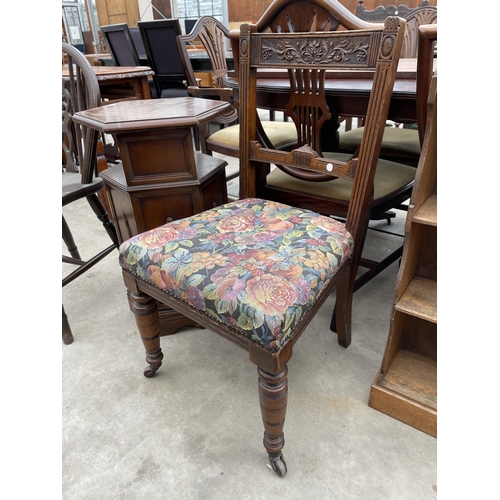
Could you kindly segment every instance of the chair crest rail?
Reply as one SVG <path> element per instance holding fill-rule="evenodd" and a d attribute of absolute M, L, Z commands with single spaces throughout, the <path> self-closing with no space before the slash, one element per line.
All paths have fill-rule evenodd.
<path fill-rule="evenodd" d="M 260 37 L 260 49 L 253 52 L 252 64 L 259 64 L 264 63 L 270 66 L 289 67 L 295 63 L 302 65 L 307 64 L 328 65 L 335 63 L 347 68 L 358 67 L 366 68 L 372 66 L 376 60 L 376 55 L 369 58 L 370 39 L 372 34 L 360 34 L 356 39 L 343 37 L 334 37 L 330 34 L 312 39 L 305 40 L 295 34 L 288 36 L 282 35 L 278 38 L 270 38 Z"/>
<path fill-rule="evenodd" d="M 399 25 L 399 18 L 391 18 L 386 22 L 385 31 L 361 30 L 354 34 L 351 32 L 348 37 L 342 32 L 318 32 L 313 39 L 304 39 L 300 33 L 289 33 L 271 34 L 251 33 L 253 48 L 250 58 L 250 67 L 262 65 L 267 67 L 288 68 L 292 67 L 296 64 L 301 67 L 305 64 L 313 65 L 333 65 L 337 69 L 353 69 L 374 68 L 379 58 L 389 57 L 392 53 Z M 247 53 L 244 45 L 241 49 L 243 58 Z M 383 36 L 383 42 L 379 45 L 378 40 Z"/>

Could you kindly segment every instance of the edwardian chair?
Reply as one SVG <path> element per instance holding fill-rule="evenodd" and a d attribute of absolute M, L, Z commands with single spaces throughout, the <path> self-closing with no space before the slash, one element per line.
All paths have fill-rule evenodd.
<path fill-rule="evenodd" d="M 386 17 L 395 15 L 405 18 L 406 24 L 405 40 L 401 58 L 423 58 L 424 54 L 419 54 L 419 26 L 424 25 L 437 24 L 437 7 L 429 5 L 428 0 L 423 0 L 415 9 L 400 5 L 379 6 L 370 12 L 363 6 L 363 0 L 359 0 L 359 4 L 356 12 L 357 16 L 366 21 L 373 22 L 382 22 Z M 417 120 L 417 124 L 391 126 L 386 128 L 381 149 L 381 157 L 394 161 L 402 162 L 416 167 L 420 158 L 421 146 L 418 129 L 425 131 L 425 121 L 421 122 Z M 358 128 L 354 128 L 340 136 L 339 145 L 340 149 L 347 152 L 355 152 L 359 147 L 362 131 Z M 427 107 L 428 82 L 427 84 L 427 92 L 421 92 L 421 96 L 417 98 L 417 107 Z M 422 75 L 417 71 L 417 81 L 424 79 L 430 83 L 432 75 L 432 64 L 429 71 Z M 424 56 L 432 60 L 434 56 L 433 51 Z M 423 50 L 427 51 L 428 47 Z"/>
<path fill-rule="evenodd" d="M 151 21 L 142 21 L 138 22 L 138 27 L 141 34 L 149 65 L 156 75 L 153 76 L 154 88 L 153 97 L 157 98 L 174 97 L 183 97 L 188 96 L 187 88 L 185 83 L 187 79 L 177 44 L 176 37 L 181 34 L 180 24 L 178 19 L 163 19 Z"/>
<path fill-rule="evenodd" d="M 388 18 L 384 26 L 373 30 L 303 33 L 258 33 L 256 25 L 242 25 L 240 44 L 240 71 L 241 99 L 239 110 L 242 134 L 240 140 L 240 167 L 244 198 L 140 234 L 124 242 L 120 248 L 120 261 L 131 307 L 146 350 L 147 367 L 144 374 L 152 378 L 162 363 L 157 301 L 163 303 L 234 343 L 248 352 L 250 361 L 257 365 L 260 403 L 264 428 L 264 443 L 274 471 L 280 476 L 286 475 L 287 467 L 282 454 L 287 396 L 287 365 L 298 340 L 330 293 L 336 288 L 338 311 L 336 320 L 339 337 L 350 337 L 353 284 L 349 277 L 351 262 L 360 250 L 366 229 L 365 218 L 371 204 L 377 159 L 388 110 L 404 33 L 404 19 Z M 357 158 L 343 162 L 320 156 L 315 130 L 330 116 L 324 93 L 325 72 L 333 67 L 355 71 L 374 67 L 375 73 L 362 144 Z M 276 163 L 310 173 L 340 178 L 354 183 L 345 224 L 311 211 L 255 197 L 257 172 L 269 163 Z M 301 147 L 290 152 L 263 147 L 260 142 L 258 111 L 255 105 L 257 70 L 263 66 L 288 71 L 290 82 L 290 102 L 288 111 L 299 132 Z"/>
<path fill-rule="evenodd" d="M 76 245 L 68 224 L 63 215 L 62 220 L 62 238 L 71 256 L 63 255 L 62 261 L 77 267 L 63 278 L 62 286 L 65 286 L 84 273 L 118 247 L 118 240 L 113 222 L 109 219 L 105 204 L 99 199 L 104 186 L 103 180 L 97 176 L 97 160 L 98 132 L 74 123 L 72 118 L 75 112 L 98 107 L 101 102 L 99 87 L 95 74 L 86 58 L 75 48 L 63 42 L 62 47 L 63 58 L 68 59 L 69 77 L 62 78 L 62 137 L 63 159 L 62 184 L 62 207 L 85 198 L 93 211 L 104 227 L 112 243 L 87 260 L 83 260 Z M 73 337 L 63 305 L 62 314 L 62 337 L 65 344 L 73 343 Z"/>
<path fill-rule="evenodd" d="M 233 91 L 224 84 L 223 78 L 234 73 L 229 68 L 226 56 L 227 49 L 226 44 L 229 40 L 229 31 L 216 19 L 210 16 L 203 16 L 196 22 L 189 34 L 177 36 L 180 52 L 187 78 L 189 93 L 195 97 L 218 99 L 229 102 L 233 105 Z M 237 158 L 239 157 L 239 147 L 240 127 L 237 122 L 238 116 L 234 104 L 232 110 L 212 121 L 220 125 L 220 129 L 213 132 L 210 127 L 211 123 L 207 121 L 198 127 L 198 136 L 202 153 L 210 155 L 214 152 Z M 274 146 L 280 149 L 289 149 L 296 144 L 297 137 L 295 126 L 290 123 L 271 121 L 263 121 L 262 123 L 268 138 Z M 213 87 L 202 87 L 198 84 L 189 54 L 189 49 L 194 41 L 203 45 L 208 55 L 213 75 Z M 228 181 L 238 176 L 238 172 L 227 176 Z"/>

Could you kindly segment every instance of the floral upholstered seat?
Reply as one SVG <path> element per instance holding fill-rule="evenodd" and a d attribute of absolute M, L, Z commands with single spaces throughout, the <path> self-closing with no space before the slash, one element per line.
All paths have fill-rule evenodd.
<path fill-rule="evenodd" d="M 279 203 L 257 199 L 246 199 L 236 201 L 184 219 L 178 220 L 138 235 L 124 242 L 120 248 L 120 263 L 123 269 L 146 281 L 253 341 L 270 351 L 278 351 L 293 334 L 305 312 L 311 308 L 327 283 L 332 279 L 340 265 L 348 258 L 352 250 L 353 240 L 344 225 L 332 219 L 307 210 L 295 208 Z"/>

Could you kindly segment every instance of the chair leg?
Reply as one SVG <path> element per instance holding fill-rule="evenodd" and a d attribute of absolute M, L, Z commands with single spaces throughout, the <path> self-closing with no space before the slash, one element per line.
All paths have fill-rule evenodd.
<path fill-rule="evenodd" d="M 62 217 L 62 238 L 71 256 L 76 259 L 81 260 L 81 258 L 70 229 L 63 215 Z"/>
<path fill-rule="evenodd" d="M 72 343 L 73 343 L 74 339 L 69 323 L 67 316 L 64 309 L 64 306 L 62 306 L 62 339 L 64 343 L 64 344 L 68 345 Z"/>
<path fill-rule="evenodd" d="M 210 131 L 209 124 L 208 122 L 204 122 L 197 127 L 198 139 L 200 148 L 202 153 L 205 154 L 212 156 L 212 152 L 207 150 L 206 140 L 210 135 Z"/>
<path fill-rule="evenodd" d="M 263 443 L 269 455 L 270 462 L 274 471 L 281 477 L 285 476 L 287 472 L 286 464 L 281 451 L 285 443 L 283 430 L 285 418 L 287 401 L 288 386 L 287 377 L 288 369 L 286 366 L 279 374 L 271 374 L 258 367 L 258 374 L 259 398 L 263 422 L 265 430 Z"/>
<path fill-rule="evenodd" d="M 134 313 L 138 329 L 146 351 L 146 361 L 149 365 L 144 370 L 144 376 L 148 378 L 153 377 L 162 364 L 163 354 L 160 345 L 160 327 L 157 304 L 156 300 L 143 293 L 136 294 L 128 289 L 128 296 L 130 309 Z"/>
<path fill-rule="evenodd" d="M 339 346 L 346 348 L 350 345 L 351 341 L 352 306 L 354 290 L 354 277 L 350 277 L 351 273 L 348 269 L 338 281 L 336 295 L 336 303 L 333 311 L 330 329 L 337 333 Z"/>
<path fill-rule="evenodd" d="M 105 207 L 101 202 L 96 194 L 87 197 L 88 202 L 94 212 L 98 218 L 102 223 L 105 229 L 113 243 L 118 247 L 119 246 L 119 242 L 115 227 L 114 222 L 110 219 Z"/>
<path fill-rule="evenodd" d="M 200 151 L 200 145 L 199 132 L 198 127 L 193 127 L 192 132 L 193 130 L 193 138 L 194 146 L 196 151 Z"/>

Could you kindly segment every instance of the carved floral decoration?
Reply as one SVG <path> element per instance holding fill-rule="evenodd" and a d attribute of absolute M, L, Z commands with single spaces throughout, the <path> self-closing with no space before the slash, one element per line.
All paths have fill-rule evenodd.
<path fill-rule="evenodd" d="M 276 58 L 290 63 L 295 62 L 310 64 L 322 64 L 348 62 L 354 62 L 350 59 L 354 58 L 356 62 L 364 62 L 367 58 L 369 43 L 364 37 L 361 41 L 354 42 L 350 39 L 341 39 L 337 44 L 331 41 L 316 39 L 306 41 L 297 39 L 292 41 L 284 40 L 280 40 L 275 46 L 267 44 L 263 44 L 262 55 L 263 59 L 268 61 Z"/>

